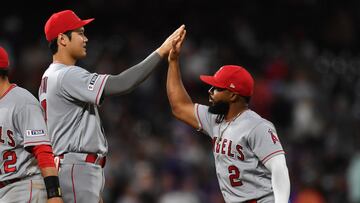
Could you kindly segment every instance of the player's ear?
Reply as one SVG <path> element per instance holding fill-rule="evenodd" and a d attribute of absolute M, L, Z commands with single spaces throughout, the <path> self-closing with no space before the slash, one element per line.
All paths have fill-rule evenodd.
<path fill-rule="evenodd" d="M 231 92 L 230 99 L 231 102 L 234 102 L 238 100 L 239 99 L 239 95 L 235 93 Z"/>
<path fill-rule="evenodd" d="M 66 38 L 67 36 L 61 33 L 60 33 L 57 38 L 59 40 L 57 40 L 59 45 L 66 46 Z"/>

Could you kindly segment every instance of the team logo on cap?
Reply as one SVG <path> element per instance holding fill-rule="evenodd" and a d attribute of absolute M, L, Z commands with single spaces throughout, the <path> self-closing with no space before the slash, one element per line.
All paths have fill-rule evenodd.
<path fill-rule="evenodd" d="M 44 130 L 26 130 L 26 135 L 29 137 L 37 137 L 44 136 L 46 135 Z"/>

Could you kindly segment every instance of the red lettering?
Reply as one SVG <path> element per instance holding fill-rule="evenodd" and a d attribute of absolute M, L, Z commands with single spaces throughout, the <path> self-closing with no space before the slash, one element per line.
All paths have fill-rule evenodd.
<path fill-rule="evenodd" d="M 232 187 L 237 187 L 243 185 L 243 184 L 240 179 L 240 172 L 238 168 L 236 166 L 232 165 L 228 167 L 228 171 L 230 175 L 229 176 L 230 182 Z"/>
<path fill-rule="evenodd" d="M 221 137 L 216 143 L 216 153 L 219 153 L 220 149 L 220 147 Z"/>
<path fill-rule="evenodd" d="M 229 140 L 228 153 L 226 154 L 230 157 L 234 157 L 234 155 L 235 154 L 231 153 L 232 142 L 233 141 Z"/>
<path fill-rule="evenodd" d="M 15 142 L 13 136 L 13 132 L 11 130 L 7 130 L 7 135 L 9 139 L 8 144 L 10 145 L 8 146 L 15 147 Z"/>
<path fill-rule="evenodd" d="M 217 138 L 218 137 L 213 137 L 212 141 L 213 151 L 215 151 L 215 146 Z"/>
<path fill-rule="evenodd" d="M 223 154 L 225 154 L 225 150 L 224 149 L 226 146 L 227 139 L 224 139 L 222 143 L 222 147 L 221 152 Z"/>
<path fill-rule="evenodd" d="M 240 156 L 237 156 L 238 159 L 242 161 L 244 161 L 244 157 L 245 159 L 243 152 L 242 151 L 243 147 L 239 145 L 236 145 L 236 149 L 239 155 Z"/>
<path fill-rule="evenodd" d="M 45 93 L 46 93 L 47 89 L 47 81 L 48 77 L 44 77 L 41 81 L 40 90 L 40 94 Z"/>
<path fill-rule="evenodd" d="M 47 104 L 46 99 L 45 99 L 41 101 L 41 105 L 44 111 L 44 117 L 46 123 L 47 121 Z"/>
<path fill-rule="evenodd" d="M 15 172 L 16 170 L 16 166 L 10 166 L 8 165 L 12 165 L 16 164 L 17 158 L 16 153 L 13 151 L 6 151 L 3 155 L 3 159 L 7 161 L 4 162 L 4 172 L 6 173 Z"/>

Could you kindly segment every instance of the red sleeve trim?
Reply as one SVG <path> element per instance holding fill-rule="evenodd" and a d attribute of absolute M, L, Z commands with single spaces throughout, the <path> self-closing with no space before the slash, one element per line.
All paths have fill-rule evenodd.
<path fill-rule="evenodd" d="M 11 86 L 0 96 L 0 100 L 1 99 L 9 92 L 18 85 L 14 84 L 11 84 Z"/>
<path fill-rule="evenodd" d="M 108 75 L 105 75 L 102 81 L 99 89 L 97 94 L 95 102 L 96 102 L 96 105 L 99 105 L 99 102 L 100 98 L 99 97 L 101 91 L 102 93 L 101 89 L 102 91 L 102 86 L 103 86 L 105 81 L 108 77 Z"/>
<path fill-rule="evenodd" d="M 279 151 L 272 152 L 272 153 L 268 155 L 260 161 L 264 164 L 265 164 L 267 160 L 268 161 L 272 156 L 273 158 L 273 155 L 278 154 L 285 154 L 284 150 L 277 150 Z"/>

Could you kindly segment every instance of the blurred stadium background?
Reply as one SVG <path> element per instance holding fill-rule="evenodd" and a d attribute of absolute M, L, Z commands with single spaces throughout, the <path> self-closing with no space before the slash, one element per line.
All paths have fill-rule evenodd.
<path fill-rule="evenodd" d="M 291 181 L 291 202 L 302 203 L 360 203 L 360 58 L 359 49 L 360 1 L 294 0 L 253 1 L 161 0 L 148 1 L 132 0 L 117 0 L 53 1 L 11 1 L 1 6 L 0 21 L 0 45 L 8 49 L 11 59 L 11 81 L 26 88 L 36 96 L 42 73 L 51 61 L 51 56 L 42 30 L 46 20 L 52 13 L 65 9 L 72 9 L 82 18 L 96 17 L 95 21 L 86 27 L 86 34 L 89 39 L 87 58 L 78 64 L 91 71 L 115 74 L 139 62 L 158 46 L 179 24 L 186 24 L 188 32 L 181 63 L 184 83 L 194 101 L 207 104 L 209 87 L 201 83 L 198 77 L 202 74 L 213 74 L 222 64 L 243 64 L 256 78 L 256 89 L 251 104 L 251 108 L 274 123 L 286 152 Z M 126 203 L 223 203 L 216 179 L 210 139 L 172 118 L 168 104 L 165 87 L 167 64 L 165 60 L 162 65 L 145 83 L 128 95 L 107 98 L 100 109 L 106 134 L 109 142 L 109 154 L 106 169 L 105 202 Z"/>

